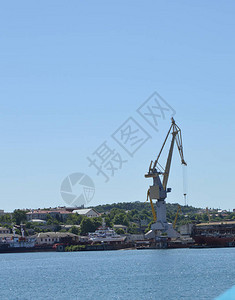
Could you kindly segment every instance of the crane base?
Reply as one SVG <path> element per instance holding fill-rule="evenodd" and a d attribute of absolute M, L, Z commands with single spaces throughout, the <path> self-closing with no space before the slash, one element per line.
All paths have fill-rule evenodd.
<path fill-rule="evenodd" d="M 164 223 L 157 221 L 151 225 L 151 230 L 145 234 L 145 237 L 149 239 L 149 238 L 153 238 L 155 239 L 164 236 L 170 238 L 175 238 L 180 237 L 180 234 L 174 229 L 172 224 L 170 223 Z"/>

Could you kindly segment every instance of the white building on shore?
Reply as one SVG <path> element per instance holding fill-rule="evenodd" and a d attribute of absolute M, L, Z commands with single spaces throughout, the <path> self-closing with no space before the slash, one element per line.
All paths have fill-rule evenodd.
<path fill-rule="evenodd" d="M 87 208 L 89 209 L 81 209 L 73 210 L 73 213 L 76 213 L 80 215 L 92 218 L 95 217 L 99 217 L 100 215 L 96 210 L 92 208 Z"/>

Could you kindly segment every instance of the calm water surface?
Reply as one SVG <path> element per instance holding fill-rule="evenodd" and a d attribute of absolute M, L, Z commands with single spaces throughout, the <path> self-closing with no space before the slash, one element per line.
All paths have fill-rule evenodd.
<path fill-rule="evenodd" d="M 235 248 L 226 248 L 222 249 L 186 249 L 164 250 L 133 250 L 90 252 L 44 253 L 0 254 L 0 299 L 119 299 L 212 299 L 235 284 Z"/>

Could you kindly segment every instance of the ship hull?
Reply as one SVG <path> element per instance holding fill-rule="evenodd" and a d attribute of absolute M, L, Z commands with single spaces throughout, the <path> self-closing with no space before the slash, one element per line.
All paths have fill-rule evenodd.
<path fill-rule="evenodd" d="M 218 236 L 196 235 L 192 237 L 194 239 L 196 244 L 212 246 L 231 246 L 235 245 L 235 236 Z"/>

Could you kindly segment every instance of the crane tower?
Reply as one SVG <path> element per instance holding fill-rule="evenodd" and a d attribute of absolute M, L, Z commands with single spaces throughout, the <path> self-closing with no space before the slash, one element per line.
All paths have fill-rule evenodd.
<path fill-rule="evenodd" d="M 155 162 L 151 161 L 148 173 L 144 176 L 147 178 L 153 178 L 153 185 L 149 186 L 148 195 L 152 205 L 152 199 L 157 200 L 156 204 L 157 210 L 157 214 L 153 224 L 151 225 L 151 229 L 146 235 L 147 238 L 154 238 L 159 237 L 163 234 L 170 238 L 174 238 L 179 236 L 178 232 L 174 230 L 172 224 L 168 223 L 166 219 L 166 204 L 165 200 L 167 197 L 167 193 L 171 192 L 171 189 L 167 187 L 169 176 L 172 158 L 175 141 L 180 155 L 182 165 L 187 165 L 184 159 L 182 141 L 181 130 L 176 124 L 174 119 L 172 117 L 171 121 L 172 121 L 171 125 L 164 142 L 159 153 Z M 172 137 L 170 147 L 166 163 L 165 168 L 160 165 L 159 160 L 166 143 L 171 133 Z"/>

